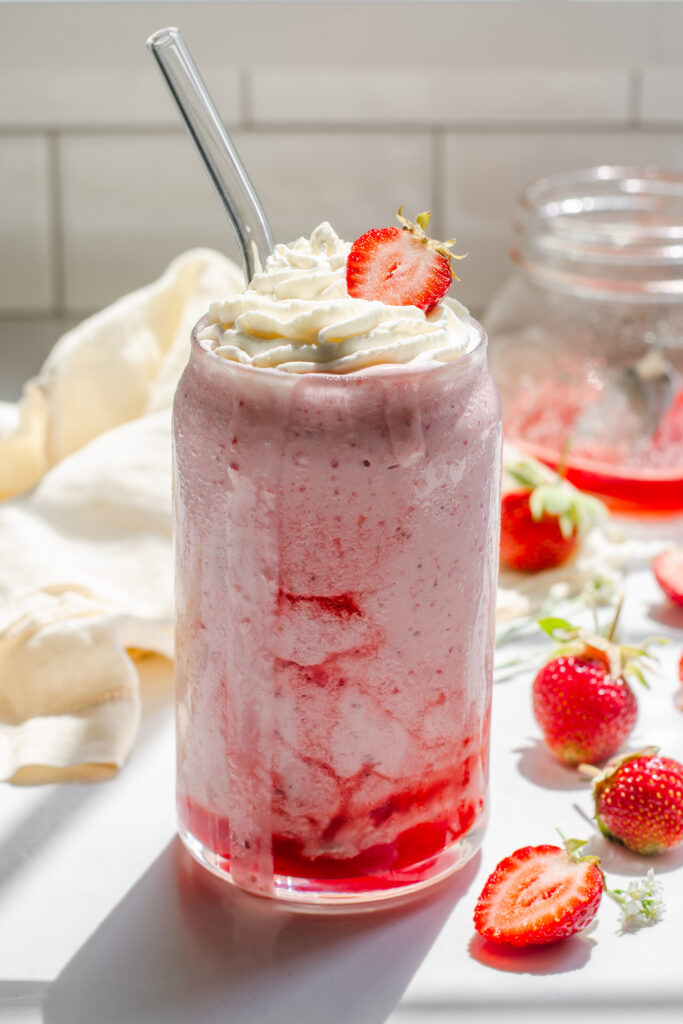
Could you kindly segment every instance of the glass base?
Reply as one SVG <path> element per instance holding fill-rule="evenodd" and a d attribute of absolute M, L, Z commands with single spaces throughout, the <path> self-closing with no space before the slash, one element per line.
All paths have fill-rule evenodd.
<path fill-rule="evenodd" d="M 370 909 L 378 904 L 394 904 L 400 899 L 411 896 L 438 883 L 463 867 L 474 855 L 480 847 L 486 827 L 486 816 L 482 815 L 467 832 L 439 853 L 420 862 L 395 871 L 386 871 L 378 877 L 367 876 L 350 878 L 312 878 L 275 874 L 271 890 L 267 892 L 259 891 L 253 894 L 284 902 L 303 910 L 341 910 Z M 180 838 L 193 857 L 205 868 L 215 875 L 238 887 L 231 873 L 229 859 L 212 851 L 187 829 L 180 827 L 179 832 Z"/>

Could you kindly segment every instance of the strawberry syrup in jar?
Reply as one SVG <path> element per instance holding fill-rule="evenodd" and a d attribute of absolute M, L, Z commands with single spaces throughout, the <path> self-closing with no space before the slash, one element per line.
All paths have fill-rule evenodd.
<path fill-rule="evenodd" d="M 461 866 L 479 847 L 485 824 L 498 530 L 501 429 L 499 399 L 487 366 L 485 334 L 469 319 L 476 344 L 452 362 L 422 365 L 377 365 L 347 374 L 318 372 L 292 373 L 246 365 L 216 356 L 194 331 L 191 358 L 178 387 L 174 412 L 177 555 L 177 650 L 178 810 L 181 836 L 193 855 L 210 870 L 255 893 L 310 904 L 352 905 L 397 896 L 429 885 Z"/>
<path fill-rule="evenodd" d="M 583 490 L 594 492 L 617 512 L 675 512 L 683 510 L 683 176 L 655 168 L 600 167 L 542 179 L 524 191 L 515 221 L 516 239 L 511 255 L 517 270 L 482 317 L 490 337 L 490 360 L 503 401 L 505 433 L 517 446 L 553 467 L 563 462 L 567 478 Z"/>

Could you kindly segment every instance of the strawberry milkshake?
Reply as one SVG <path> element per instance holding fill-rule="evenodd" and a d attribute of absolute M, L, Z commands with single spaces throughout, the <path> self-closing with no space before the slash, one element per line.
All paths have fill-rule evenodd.
<path fill-rule="evenodd" d="M 278 247 L 244 293 L 214 305 L 193 333 L 192 356 L 178 387 L 174 412 L 177 549 L 177 660 L 178 808 L 182 840 L 205 866 L 252 892 L 307 903 L 350 904 L 391 897 L 426 886 L 460 866 L 479 846 L 485 821 L 498 531 L 501 428 L 499 400 L 485 360 L 485 335 L 460 304 L 431 293 L 429 262 L 447 257 L 421 237 L 421 225 L 395 229 L 399 251 L 391 254 L 393 299 L 383 300 L 380 282 L 362 283 L 361 265 L 374 272 L 386 253 L 352 250 L 324 223 L 309 238 Z"/>

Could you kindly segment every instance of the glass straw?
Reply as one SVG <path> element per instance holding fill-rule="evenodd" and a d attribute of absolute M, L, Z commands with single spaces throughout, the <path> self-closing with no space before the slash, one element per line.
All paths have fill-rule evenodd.
<path fill-rule="evenodd" d="M 168 26 L 153 33 L 146 42 L 148 47 L 156 59 L 188 129 L 233 226 L 240 248 L 247 284 L 273 249 L 272 234 L 265 213 L 246 171 L 177 28 Z"/>

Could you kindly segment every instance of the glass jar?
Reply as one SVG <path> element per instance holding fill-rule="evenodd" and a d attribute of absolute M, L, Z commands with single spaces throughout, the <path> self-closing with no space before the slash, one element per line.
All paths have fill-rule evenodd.
<path fill-rule="evenodd" d="M 499 525 L 500 403 L 488 366 L 484 331 L 473 350 L 451 362 L 418 367 L 385 364 L 349 374 L 290 373 L 222 359 L 200 342 L 201 320 L 174 404 L 177 616 L 176 670 L 179 828 L 193 856 L 209 869 L 254 893 L 302 903 L 341 905 L 387 899 L 423 888 L 462 865 L 479 847 L 486 822 L 489 729 Z"/>
<path fill-rule="evenodd" d="M 618 511 L 670 511 L 683 509 L 683 175 L 652 167 L 600 167 L 543 178 L 522 192 L 514 225 L 515 241 L 510 254 L 517 270 L 491 303 L 483 318 L 490 340 L 490 362 L 502 397 L 506 438 L 553 468 L 563 463 L 567 477 L 580 488 L 596 493 Z"/>

